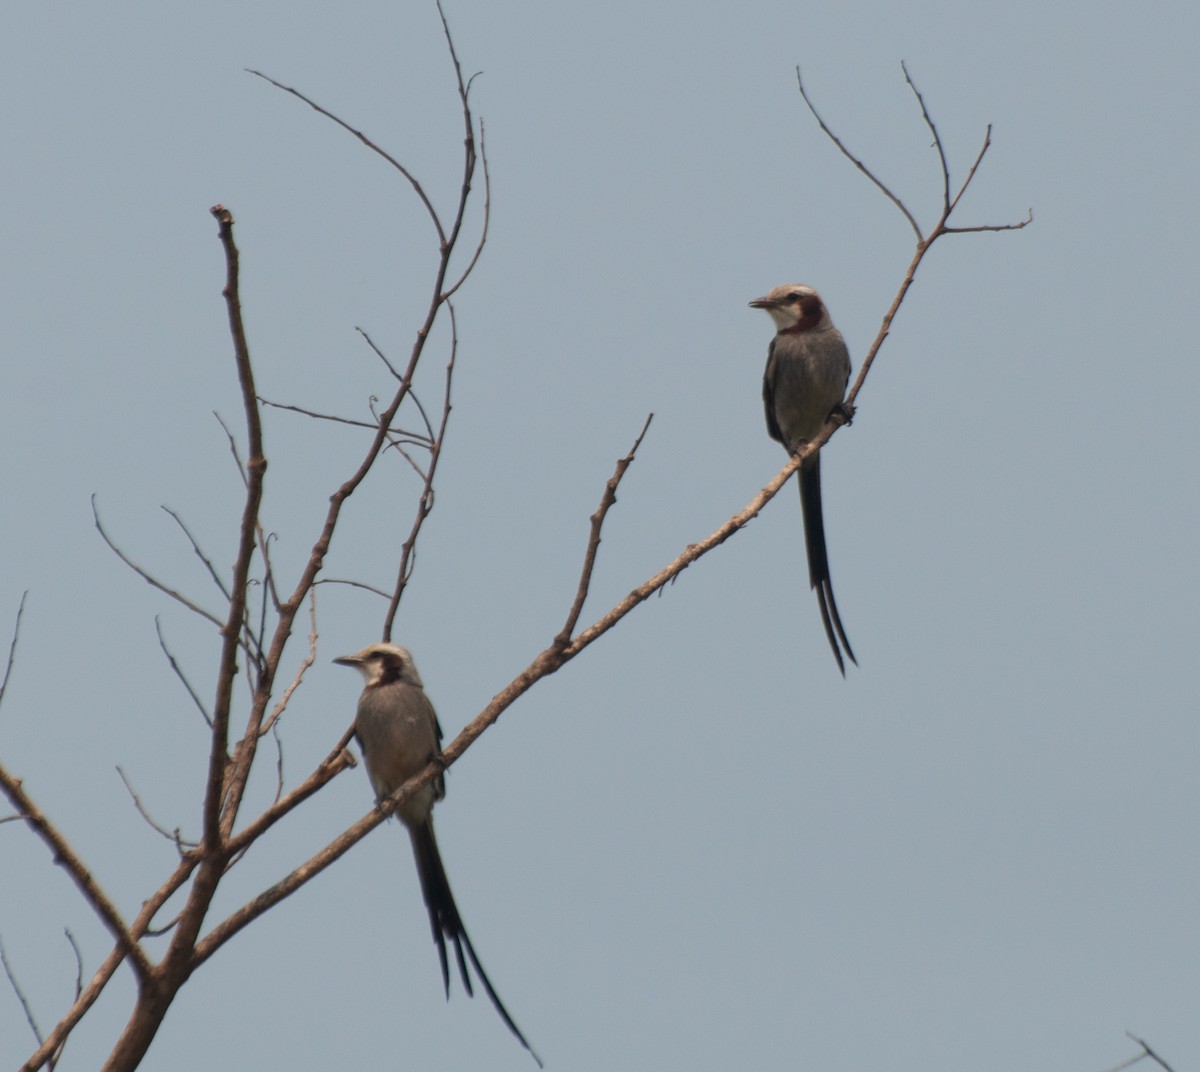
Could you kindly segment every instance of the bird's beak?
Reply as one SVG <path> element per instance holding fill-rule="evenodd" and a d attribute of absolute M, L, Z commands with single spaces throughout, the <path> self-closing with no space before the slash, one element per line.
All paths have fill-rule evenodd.
<path fill-rule="evenodd" d="M 335 664 L 347 666 L 357 667 L 361 665 L 361 661 L 357 655 L 349 655 L 335 658 L 331 661 Z"/>
<path fill-rule="evenodd" d="M 770 309 L 778 306 L 778 302 L 765 296 L 753 300 L 748 303 L 750 307 L 761 309 Z"/>

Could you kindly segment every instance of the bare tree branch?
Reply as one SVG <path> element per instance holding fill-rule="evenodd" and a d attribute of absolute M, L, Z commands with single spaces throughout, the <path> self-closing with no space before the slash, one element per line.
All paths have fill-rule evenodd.
<path fill-rule="evenodd" d="M 465 80 L 441 3 L 438 10 L 455 75 L 465 131 L 461 184 L 452 219 L 445 223 L 414 174 L 365 135 L 303 94 L 260 73 L 252 73 L 300 100 L 347 131 L 396 170 L 415 192 L 437 231 L 439 246 L 427 304 L 403 369 L 396 368 L 364 331 L 360 333 L 397 382 L 386 405 L 369 400 L 374 424 L 265 401 L 256 391 L 240 297 L 240 259 L 231 212 L 219 205 L 213 209 L 226 259 L 225 302 L 248 438 L 244 462 L 233 433 L 221 422 L 245 489 L 231 579 L 226 583 L 179 516 L 168 509 L 226 600 L 223 617 L 204 610 L 135 565 L 106 535 L 93 499 L 96 526 L 108 546 L 143 579 L 220 629 L 221 648 L 212 713 L 207 712 L 158 633 L 161 649 L 210 725 L 210 749 L 204 797 L 202 841 L 192 846 L 151 820 L 119 767 L 138 812 L 160 833 L 174 841 L 181 857 L 167 880 L 144 901 L 136 918 L 127 926 L 55 827 L 35 808 L 18 780 L 0 766 L 0 788 L 68 872 L 114 936 L 113 949 L 85 987 L 79 954 L 75 1002 L 25 1065 L 32 1069 L 55 1059 L 79 1019 L 91 1008 L 121 963 L 128 960 L 139 984 L 136 1006 L 105 1067 L 112 1072 L 138 1065 L 181 986 L 208 958 L 248 925 L 338 859 L 396 808 L 451 764 L 530 687 L 574 658 L 695 562 L 747 524 L 849 417 L 856 397 L 927 250 L 942 234 L 1019 229 L 1029 222 L 991 226 L 950 227 L 950 216 L 976 175 L 990 145 L 990 128 L 960 190 L 952 197 L 948 157 L 924 98 L 903 66 L 904 75 L 933 137 L 941 169 L 942 213 L 927 236 L 903 201 L 853 155 L 815 109 L 796 70 L 801 96 L 826 136 L 897 208 L 918 237 L 916 253 L 847 398 L 845 414 L 836 414 L 746 506 L 632 590 L 583 630 L 577 628 L 587 600 L 608 512 L 650 426 L 651 415 L 605 485 L 583 549 L 580 578 L 563 626 L 547 646 L 453 739 L 440 762 L 434 762 L 307 860 L 214 925 L 207 920 L 218 885 L 261 836 L 356 761 L 347 747 L 354 729 L 349 726 L 327 756 L 295 788 L 285 790 L 281 718 L 317 656 L 316 589 L 319 583 L 350 584 L 388 599 L 382 637 L 389 640 L 401 600 L 415 568 L 418 538 L 435 502 L 435 481 L 449 424 L 459 339 L 454 297 L 473 273 L 487 241 L 490 224 L 490 181 L 482 120 L 477 134 L 469 97 L 473 78 Z M 280 595 L 271 556 L 272 535 L 262 518 L 266 458 L 262 422 L 263 405 L 367 430 L 369 439 L 355 469 L 333 492 L 315 539 L 288 595 Z M 421 479 L 415 515 L 399 552 L 395 583 L 390 593 L 355 581 L 320 578 L 343 508 L 385 451 L 395 449 Z M 414 388 L 419 363 L 443 306 L 449 319 L 450 336 L 440 419 L 435 423 Z M 276 741 L 276 789 L 270 805 L 237 828 L 259 743 L 269 731 Z M 484 204 L 478 237 L 462 271 L 451 276 L 452 262 L 464 232 L 476 166 L 482 166 Z M 277 699 L 275 689 L 285 651 L 305 601 L 309 603 L 308 653 Z M 233 689 L 240 674 L 250 694 L 239 740 L 233 743 Z M 171 934 L 167 952 L 158 964 L 150 963 L 141 940 L 154 933 Z M 425 434 L 394 427 L 407 398 L 417 407 Z M 164 927 L 153 930 L 154 918 L 179 891 L 186 891 L 185 905 Z M 1 701 L 13 663 L 17 632 L 0 689 Z"/>
<path fill-rule="evenodd" d="M 222 623 L 219 617 L 201 607 L 174 589 L 170 588 L 132 560 L 111 538 L 101 522 L 96 502 L 96 496 L 92 495 L 91 502 L 95 526 L 106 544 L 123 563 L 150 585 L 176 601 L 194 613 L 220 628 Z"/>
<path fill-rule="evenodd" d="M 848 160 L 874 184 L 888 199 L 892 201 L 908 221 L 919 241 L 923 238 L 921 229 L 915 218 L 902 201 L 856 156 L 848 148 L 826 123 L 811 100 L 803 83 L 800 69 L 797 65 L 796 71 L 798 88 L 805 103 L 823 131 Z"/>
<path fill-rule="evenodd" d="M 375 343 L 369 334 L 361 326 L 354 329 L 361 335 L 368 345 L 397 381 L 402 381 L 403 377 L 391 363 L 382 350 Z M 429 428 L 429 434 L 432 438 L 432 430 Z M 428 421 L 426 423 L 428 429 Z"/>
<path fill-rule="evenodd" d="M 116 770 L 131 798 L 138 812 L 150 827 L 166 839 L 174 844 L 182 856 L 185 845 L 188 850 L 196 848 L 199 843 L 188 841 L 182 838 L 180 828 L 176 827 L 173 831 L 167 830 L 156 821 L 145 808 L 139 796 L 133 788 L 122 768 L 118 765 Z"/>
<path fill-rule="evenodd" d="M 70 1009 L 63 1015 L 42 1044 L 21 1067 L 21 1072 L 33 1072 L 46 1064 L 53 1054 L 61 1049 L 70 1033 L 100 997 L 115 971 L 125 959 L 125 950 L 118 944 L 110 953 L 88 984 L 83 989 Z M 150 923 L 163 904 L 183 886 L 199 863 L 199 854 L 193 854 L 180 861 L 172 875 L 146 900 L 129 931 L 136 941 L 149 932 Z"/>
<path fill-rule="evenodd" d="M 321 585 L 342 585 L 361 589 L 385 599 L 390 599 L 391 594 L 381 589 L 362 582 L 349 579 L 339 578 L 321 578 L 314 582 L 314 587 Z"/>
<path fill-rule="evenodd" d="M 15 620 L 3 677 L 0 681 L 0 705 L 2 705 L 11 674 L 13 670 L 16 650 L 20 634 L 20 629 L 28 594 L 27 590 L 22 593 Z"/>
<path fill-rule="evenodd" d="M 950 180 L 949 166 L 940 136 L 934 123 L 928 111 L 923 97 L 910 75 L 906 65 L 902 60 L 901 67 L 905 79 L 918 103 L 924 120 L 934 139 L 933 143 L 939 158 L 943 180 L 943 211 L 948 213 L 952 207 L 949 194 Z"/>
<path fill-rule="evenodd" d="M 990 144 L 991 126 L 988 126 L 983 145 L 973 162 L 961 187 L 952 200 L 950 194 L 950 171 L 942 140 L 924 99 L 906 67 L 902 64 L 905 80 L 918 102 L 924 122 L 932 134 L 942 174 L 942 209 L 938 221 L 927 235 L 923 233 L 913 214 L 899 197 L 858 159 L 826 122 L 809 97 L 797 68 L 799 93 L 821 129 L 837 148 L 863 172 L 899 210 L 915 232 L 917 239 L 915 252 L 895 297 L 884 317 L 878 333 L 862 362 L 857 376 L 845 400 L 851 412 L 871 366 L 880 348 L 890 332 L 890 327 L 912 284 L 918 267 L 936 240 L 944 235 L 954 233 L 1000 232 L 1022 229 L 1033 221 L 1032 209 L 1024 220 L 1011 224 L 950 227 L 948 221 L 963 195 L 973 180 Z"/>
<path fill-rule="evenodd" d="M 226 437 L 229 449 L 242 480 L 244 486 L 248 484 L 249 478 L 241 458 L 236 439 L 220 414 L 214 411 L 213 415 L 218 422 Z"/>
<path fill-rule="evenodd" d="M 470 261 L 455 283 L 446 290 L 443 298 L 450 299 L 466 281 L 473 271 L 483 251 L 489 232 L 491 203 L 490 198 L 490 174 L 486 152 L 483 119 L 480 123 L 479 150 L 479 157 L 482 164 L 484 177 L 484 197 L 483 218 L 480 235 Z M 469 138 L 471 131 L 471 116 L 467 106 L 467 97 L 470 81 L 463 93 L 463 103 Z M 469 184 L 464 190 L 464 197 L 469 188 Z"/>
<path fill-rule="evenodd" d="M 155 615 L 155 625 L 160 647 L 168 661 L 170 667 L 184 687 L 207 725 L 211 728 L 212 724 L 212 719 L 198 694 L 187 679 L 173 654 L 167 646 L 161 625 L 160 617 Z"/>
<path fill-rule="evenodd" d="M 38 1044 L 42 1044 L 44 1039 L 28 999 L 18 981 L 10 963 L 2 940 L 0 940 L 0 963 L 13 991 L 22 1007 L 27 1022 Z"/>
<path fill-rule="evenodd" d="M 239 253 L 233 238 L 233 216 L 224 206 L 216 205 L 211 211 L 218 222 L 219 234 L 226 255 L 227 279 L 224 292 L 248 434 L 248 454 L 245 467 L 248 480 L 228 613 L 221 627 L 222 645 L 213 715 L 212 740 L 204 808 L 204 845 L 209 854 L 218 851 L 224 823 L 231 826 L 236 812 L 236 801 L 222 817 L 221 808 L 228 762 L 229 724 L 233 682 L 237 669 L 238 644 L 245 619 L 246 592 L 253 555 L 267 461 L 264 454 L 261 422 L 240 302 L 240 274 Z"/>
<path fill-rule="evenodd" d="M 64 868 L 85 899 L 108 929 L 125 956 L 129 957 L 139 981 L 149 980 L 151 973 L 151 967 L 132 932 L 113 903 L 103 891 L 89 869 L 77 855 L 57 828 L 37 807 L 25 791 L 21 782 L 4 767 L 0 765 L 0 788 L 26 823 L 50 849 L 53 861 Z"/>
<path fill-rule="evenodd" d="M 387 162 L 407 180 L 426 209 L 435 227 L 440 247 L 445 247 L 449 242 L 437 212 L 419 180 L 402 164 L 366 135 L 320 105 L 295 88 L 285 85 L 258 70 L 247 68 L 247 72 L 262 79 L 277 88 L 295 97 L 357 138 L 360 142 Z"/>
<path fill-rule="evenodd" d="M 307 670 L 314 664 L 316 658 L 318 634 L 316 615 L 316 589 L 314 585 L 309 594 L 310 616 L 309 646 L 307 653 L 289 684 L 278 702 L 259 730 L 260 736 L 272 730 L 286 708 L 292 696 L 299 687 Z"/>
<path fill-rule="evenodd" d="M 605 490 L 597 510 L 590 518 L 591 525 L 589 541 L 585 552 L 583 565 L 575 599 L 562 629 L 555 639 L 555 644 L 564 647 L 568 644 L 576 626 L 586 600 L 601 538 L 601 530 L 609 509 L 616 503 L 616 492 L 622 478 L 633 461 L 639 447 L 648 430 L 654 415 L 650 413 L 628 453 L 618 461 L 615 471 L 605 486 Z"/>
<path fill-rule="evenodd" d="M 313 419 L 346 425 L 352 427 L 373 430 L 378 429 L 378 421 L 374 420 L 369 422 L 313 410 L 297 405 L 277 402 L 261 397 L 258 401 L 263 405 L 271 408 L 293 413 Z"/>
<path fill-rule="evenodd" d="M 402 545 L 397 577 L 384 622 L 383 641 L 390 640 L 397 610 L 415 563 L 416 543 L 425 520 L 432 510 L 435 502 L 433 484 L 452 407 L 451 402 L 453 376 L 458 344 L 456 315 L 453 303 L 447 300 L 445 304 L 449 314 L 451 329 L 450 356 L 446 367 L 443 412 L 437 433 L 433 432 L 423 408 L 421 414 L 430 430 L 430 457 L 428 466 L 423 475 L 423 485 L 419 496 L 417 508 L 409 534 Z"/>
<path fill-rule="evenodd" d="M 226 600 L 231 597 L 227 587 L 215 568 L 210 558 L 203 552 L 194 536 L 178 513 L 166 505 L 162 505 L 161 509 L 173 519 L 187 538 L 196 556 L 200 559 L 209 575 Z"/>
<path fill-rule="evenodd" d="M 1141 1057 L 1149 1057 L 1167 1072 L 1174 1072 L 1170 1065 L 1153 1050 L 1145 1041 L 1126 1030 L 1126 1035 L 1133 1041 L 1142 1048 L 1143 1053 L 1133 1060 L 1141 1059 Z"/>

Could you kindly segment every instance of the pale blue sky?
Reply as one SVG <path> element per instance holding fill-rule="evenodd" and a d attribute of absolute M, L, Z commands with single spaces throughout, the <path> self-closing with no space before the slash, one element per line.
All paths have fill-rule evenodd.
<path fill-rule="evenodd" d="M 601 487 L 651 410 L 657 416 L 607 525 L 587 621 L 744 505 L 785 460 L 763 429 L 759 387 L 771 322 L 745 303 L 781 281 L 806 281 L 821 289 L 858 365 L 912 255 L 902 217 L 824 140 L 796 93 L 795 64 L 830 122 L 928 225 L 939 202 L 937 162 L 899 69 L 905 59 L 938 122 L 958 178 L 992 122 L 994 143 L 959 222 L 1037 221 L 1019 234 L 964 236 L 934 248 L 859 399 L 859 416 L 824 455 L 827 526 L 838 602 L 861 666 L 839 678 L 807 586 L 797 495 L 787 488 L 756 521 L 514 708 L 454 767 L 437 820 L 446 865 L 480 957 L 549 1069 L 1104 1070 L 1131 1053 L 1130 1028 L 1183 1069 L 1200 1061 L 1200 748 L 1195 293 L 1199 12 L 1192 3 L 598 4 L 446 2 L 486 135 L 493 182 L 491 243 L 458 303 L 460 348 L 452 431 L 416 575 L 397 622 L 449 734 L 463 726 L 561 627 Z M 0 14 L 0 131 L 3 135 L 0 634 L 30 591 L 17 667 L 0 715 L 0 752 L 130 917 L 172 864 L 172 850 L 135 815 L 114 768 L 120 763 L 162 823 L 196 832 L 204 730 L 157 650 L 154 615 L 207 696 L 216 636 L 130 574 L 103 546 L 90 523 L 93 492 L 113 535 L 151 569 L 213 605 L 201 568 L 159 505 L 179 510 L 220 565 L 231 562 L 241 492 L 214 409 L 237 427 L 240 413 L 220 292 L 224 271 L 209 206 L 223 201 L 237 216 L 247 322 L 263 394 L 357 416 L 389 386 L 353 327 L 405 354 L 428 293 L 434 234 L 406 185 L 345 133 L 243 70 L 254 66 L 314 97 L 402 157 L 445 210 L 455 197 L 461 134 L 451 74 L 432 2 L 62 5 L 12 0 Z M 403 832 L 384 828 L 203 967 L 170 1012 L 145 1068 L 533 1068 L 483 998 L 446 1001 Z M 110 941 L 40 843 L 18 824 L 0 825 L 0 935 L 44 1028 L 68 1005 L 74 974 L 65 926 L 95 969 Z M 360 456 L 353 433 L 269 413 L 266 514 L 285 576 L 305 557 L 327 496 Z M 319 659 L 283 724 L 288 777 L 305 774 L 349 723 L 360 682 L 328 660 L 378 637 L 383 610 L 365 595 L 322 590 Z M 366 777 L 350 771 L 253 852 L 215 906 L 226 912 L 281 876 L 369 808 Z M 357 495 L 327 572 L 387 582 L 412 509 L 413 480 L 392 463 Z M 62 1068 L 97 1068 L 125 1022 L 131 985 L 125 975 L 72 1038 Z M 32 1048 L 19 1006 L 0 986 L 0 1065 L 11 1067 Z M 432 391 L 444 350 L 424 369 Z"/>

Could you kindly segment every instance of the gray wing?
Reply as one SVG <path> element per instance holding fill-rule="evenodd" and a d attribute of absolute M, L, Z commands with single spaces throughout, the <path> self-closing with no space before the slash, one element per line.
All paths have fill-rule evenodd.
<path fill-rule="evenodd" d="M 777 365 L 775 353 L 776 339 L 772 338 L 769 346 L 767 363 L 764 372 L 762 391 L 767 429 L 770 437 L 779 442 L 784 443 L 784 438 L 775 415 L 775 387 L 777 375 Z"/>

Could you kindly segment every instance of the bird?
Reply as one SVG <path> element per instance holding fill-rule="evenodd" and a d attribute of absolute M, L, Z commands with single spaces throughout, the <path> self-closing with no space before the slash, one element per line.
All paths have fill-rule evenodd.
<path fill-rule="evenodd" d="M 749 303 L 750 307 L 766 311 L 777 329 L 769 347 L 763 382 L 763 397 L 768 434 L 793 455 L 816 436 L 833 411 L 841 409 L 851 367 L 845 339 L 834 325 L 819 293 L 807 284 L 783 284 Z M 816 591 L 825 632 L 843 678 L 845 674 L 844 655 L 858 665 L 843 627 L 832 587 L 824 529 L 821 492 L 820 452 L 806 459 L 798 471 L 798 476 L 811 588 Z"/>
<path fill-rule="evenodd" d="M 357 668 L 367 681 L 357 704 L 355 733 L 377 804 L 381 805 L 407 782 L 433 762 L 441 764 L 442 730 L 409 651 L 400 645 L 376 642 L 353 654 L 333 659 L 335 664 Z M 396 807 L 395 812 L 409 832 L 421 888 L 438 952 L 447 1000 L 451 991 L 446 939 L 453 943 L 461 979 L 468 996 L 474 996 L 467 963 L 469 959 L 501 1019 L 540 1066 L 542 1062 L 502 1002 L 480 962 L 460 916 L 437 845 L 432 818 L 433 805 L 445 796 L 444 776 L 441 772 Z"/>

